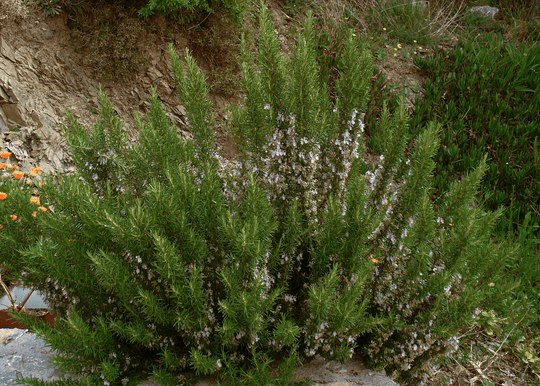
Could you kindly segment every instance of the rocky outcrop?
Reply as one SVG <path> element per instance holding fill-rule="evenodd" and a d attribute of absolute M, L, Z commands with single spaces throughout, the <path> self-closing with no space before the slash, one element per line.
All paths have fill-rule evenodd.
<path fill-rule="evenodd" d="M 13 153 L 7 163 L 19 165 L 19 170 L 29 173 L 32 166 L 39 166 L 45 174 L 56 172 L 68 173 L 75 170 L 66 142 L 62 134 L 62 127 L 67 125 L 66 110 L 70 111 L 84 128 L 90 130 L 97 120 L 99 82 L 93 78 L 91 69 L 81 67 L 82 60 L 72 47 L 65 17 L 45 18 L 40 10 L 33 10 L 25 19 L 12 17 L 2 20 L 0 32 L 0 152 L 7 151 Z M 106 84 L 102 87 L 113 103 L 116 111 L 124 121 L 132 140 L 136 139 L 133 115 L 136 111 L 145 112 L 149 105 L 147 100 L 151 85 L 156 85 L 161 99 L 168 110 L 170 118 L 180 127 L 179 134 L 189 136 L 185 122 L 185 108 L 179 104 L 175 90 L 175 84 L 169 70 L 169 58 L 165 48 L 152 47 L 152 59 L 149 67 L 128 86 L 119 88 Z"/>
<path fill-rule="evenodd" d="M 495 20 L 496 17 L 499 11 L 499 9 L 494 7 L 488 6 L 476 6 L 471 8 L 466 12 L 471 13 L 472 13 L 480 17 L 485 17 L 491 20 Z"/>

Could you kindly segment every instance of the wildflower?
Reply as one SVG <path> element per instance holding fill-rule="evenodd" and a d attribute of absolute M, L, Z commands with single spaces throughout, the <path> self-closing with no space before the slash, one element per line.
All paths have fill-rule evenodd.
<path fill-rule="evenodd" d="M 6 163 L 0 163 L 0 170 L 5 168 L 7 165 Z"/>
<path fill-rule="evenodd" d="M 12 170 L 17 168 L 19 166 L 17 165 L 12 165 L 8 166 L 9 169 L 13 169 Z"/>
<path fill-rule="evenodd" d="M 488 284 L 488 286 L 493 287 L 496 285 L 492 282 Z"/>
<path fill-rule="evenodd" d="M 33 217 L 36 217 L 36 212 L 35 210 L 32 214 Z"/>
<path fill-rule="evenodd" d="M 9 152 L 2 152 L 1 154 L 0 152 L 0 157 L 6 159 L 10 158 L 8 157 L 13 153 Z"/>
<path fill-rule="evenodd" d="M 47 212 L 47 208 L 42 206 L 40 206 L 37 208 L 45 212 L 46 210 Z"/>
<path fill-rule="evenodd" d="M 377 259 L 373 258 L 372 261 L 374 263 L 378 263 L 379 261 Z"/>
<path fill-rule="evenodd" d="M 17 216 L 15 215 L 10 215 L 11 218 L 14 222 L 17 218 Z"/>
<path fill-rule="evenodd" d="M 354 37 L 357 35 L 354 33 L 351 35 Z"/>
<path fill-rule="evenodd" d="M 24 175 L 24 173 L 23 172 L 19 172 L 15 171 L 17 172 L 13 172 L 13 176 L 17 179 L 19 179 L 23 177 Z"/>
<path fill-rule="evenodd" d="M 384 31 L 386 31 L 386 28 L 383 28 Z"/>
<path fill-rule="evenodd" d="M 397 46 L 400 50 L 402 48 L 401 44 L 398 43 Z"/>
<path fill-rule="evenodd" d="M 37 167 L 31 167 L 31 172 L 32 176 L 36 176 L 41 170 L 41 168 Z"/>
<path fill-rule="evenodd" d="M 3 192 L 0 192 L 0 200 L 2 200 L 6 198 L 7 198 L 7 194 Z"/>
<path fill-rule="evenodd" d="M 417 41 L 415 40 L 412 41 L 415 43 L 417 43 Z"/>
<path fill-rule="evenodd" d="M 30 198 L 30 203 L 40 205 L 39 197 L 34 196 Z"/>
<path fill-rule="evenodd" d="M 47 183 L 44 183 L 40 182 L 39 185 L 40 187 L 46 184 Z"/>

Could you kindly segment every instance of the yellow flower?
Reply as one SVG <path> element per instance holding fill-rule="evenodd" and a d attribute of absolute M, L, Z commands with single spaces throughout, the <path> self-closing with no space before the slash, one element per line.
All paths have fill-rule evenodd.
<path fill-rule="evenodd" d="M 422 50 L 422 47 L 420 45 L 419 50 Z"/>
<path fill-rule="evenodd" d="M 412 41 L 415 43 L 417 43 L 417 41 L 415 40 Z"/>
<path fill-rule="evenodd" d="M 19 171 L 15 171 L 17 172 L 13 172 L 13 176 L 17 179 L 21 179 L 24 175 L 24 173 Z"/>
<path fill-rule="evenodd" d="M 357 35 L 354 33 L 351 35 L 354 37 Z"/>
<path fill-rule="evenodd" d="M 488 286 L 493 287 L 496 285 L 493 283 L 489 283 Z"/>
<path fill-rule="evenodd" d="M 384 31 L 386 31 L 386 28 L 383 28 Z"/>
<path fill-rule="evenodd" d="M 398 44 L 397 46 L 400 50 L 402 48 L 401 44 Z"/>
<path fill-rule="evenodd" d="M 395 52 L 393 56 L 396 57 L 397 55 Z"/>
<path fill-rule="evenodd" d="M 0 152 L 0 157 L 6 159 L 10 158 L 8 157 L 13 153 L 9 152 L 2 152 L 1 154 Z"/>
<path fill-rule="evenodd" d="M 0 200 L 2 200 L 6 198 L 7 198 L 7 194 L 3 192 L 0 192 Z"/>

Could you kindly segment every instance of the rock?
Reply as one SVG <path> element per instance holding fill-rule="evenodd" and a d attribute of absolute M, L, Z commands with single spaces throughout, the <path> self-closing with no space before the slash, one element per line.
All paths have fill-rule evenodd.
<path fill-rule="evenodd" d="M 476 14 L 477 16 L 489 18 L 491 20 L 495 20 L 495 17 L 499 10 L 498 8 L 487 6 L 477 6 L 469 9 L 467 12 Z"/>
<path fill-rule="evenodd" d="M 13 381 L 18 377 L 36 377 L 44 381 L 51 381 L 65 377 L 75 380 L 79 379 L 78 375 L 64 373 L 54 367 L 50 361 L 54 353 L 50 352 L 50 347 L 45 347 L 45 343 L 38 335 L 31 333 L 25 329 L 0 329 L 0 384 L 4 386 L 14 385 Z M 358 358 L 353 357 L 351 361 L 345 364 L 341 364 L 334 362 L 329 362 L 319 357 L 315 357 L 315 359 L 294 370 L 293 380 L 298 380 L 307 377 L 313 380 L 316 386 L 399 386 L 386 376 L 382 370 L 378 372 L 367 369 Z M 195 386 L 208 386 L 217 384 L 213 377 L 208 377 L 198 382 Z M 155 382 L 148 379 L 137 386 L 158 386 Z"/>

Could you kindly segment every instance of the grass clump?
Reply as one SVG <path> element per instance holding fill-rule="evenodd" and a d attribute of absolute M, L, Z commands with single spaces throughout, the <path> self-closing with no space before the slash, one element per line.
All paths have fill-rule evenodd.
<path fill-rule="evenodd" d="M 371 6 L 367 20 L 373 30 L 387 34 L 390 38 L 395 39 L 403 43 L 412 44 L 415 40 L 420 44 L 426 45 L 431 44 L 437 44 L 455 28 L 457 18 L 462 8 L 451 2 L 443 6 L 432 4 L 432 2 L 415 0 L 375 0 Z"/>

